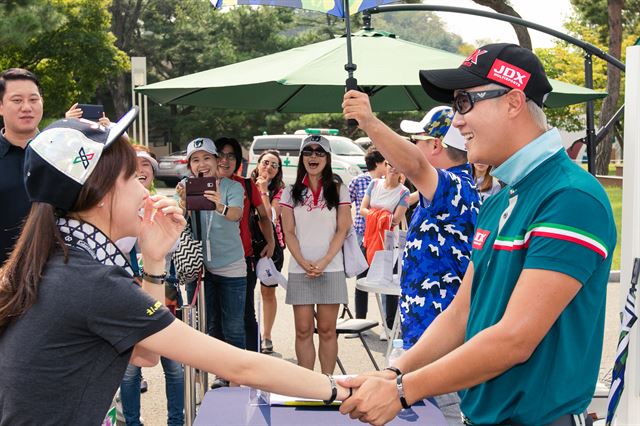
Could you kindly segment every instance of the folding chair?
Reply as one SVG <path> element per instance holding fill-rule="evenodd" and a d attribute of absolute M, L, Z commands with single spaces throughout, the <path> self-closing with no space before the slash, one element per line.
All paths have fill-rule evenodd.
<path fill-rule="evenodd" d="M 344 304 L 342 313 L 337 321 L 336 328 L 336 333 L 339 337 L 340 334 L 357 334 L 373 365 L 376 370 L 380 370 L 380 369 L 363 335 L 364 332 L 377 326 L 379 322 L 363 319 L 355 319 L 349 309 L 347 304 Z M 337 363 L 342 373 L 346 375 L 347 373 L 338 355 L 337 359 Z M 314 332 L 317 333 L 317 327 Z"/>

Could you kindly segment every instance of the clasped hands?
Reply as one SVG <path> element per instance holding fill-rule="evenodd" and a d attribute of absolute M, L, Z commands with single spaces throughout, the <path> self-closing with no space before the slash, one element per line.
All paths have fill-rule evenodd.
<path fill-rule="evenodd" d="M 340 407 L 340 412 L 364 423 L 369 423 L 376 426 L 385 424 L 395 418 L 402 408 L 399 398 L 395 381 L 396 376 L 394 372 L 386 370 L 366 373 L 355 377 L 340 378 L 336 380 L 338 384 L 345 387 L 352 388 L 353 392 L 352 396 L 343 401 Z"/>

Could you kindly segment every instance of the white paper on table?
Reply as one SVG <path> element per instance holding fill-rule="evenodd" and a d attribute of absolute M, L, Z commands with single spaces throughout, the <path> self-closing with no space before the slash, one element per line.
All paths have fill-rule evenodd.
<path fill-rule="evenodd" d="M 393 267 L 394 263 L 393 258 L 393 251 L 387 250 L 377 250 L 375 253 L 367 275 L 367 282 L 373 284 L 378 284 L 389 285 L 393 283 Z"/>
<path fill-rule="evenodd" d="M 270 393 L 270 402 L 271 406 L 326 406 L 322 400 L 294 397 L 274 393 Z M 334 375 L 334 377 L 337 381 L 337 379 L 350 377 L 354 377 L 357 375 Z M 340 405 L 342 401 L 336 400 L 330 405 Z"/>

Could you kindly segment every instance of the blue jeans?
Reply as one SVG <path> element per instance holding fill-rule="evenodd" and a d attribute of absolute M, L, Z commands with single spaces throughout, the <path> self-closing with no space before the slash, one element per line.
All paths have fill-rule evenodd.
<path fill-rule="evenodd" d="M 168 426 L 182 426 L 184 423 L 184 380 L 183 369 L 181 364 L 161 356 L 161 363 L 164 371 L 166 387 L 167 408 L 168 412 L 167 423 Z M 140 426 L 140 394 L 141 368 L 133 365 L 129 364 L 127 368 L 120 387 L 123 412 L 127 426 Z"/>
<path fill-rule="evenodd" d="M 207 334 L 241 349 L 246 349 L 245 322 L 244 318 L 247 280 L 246 276 L 230 278 L 212 274 L 206 270 L 203 284 L 204 286 L 207 326 Z M 198 283 L 194 282 L 186 285 L 188 300 L 191 304 Z"/>

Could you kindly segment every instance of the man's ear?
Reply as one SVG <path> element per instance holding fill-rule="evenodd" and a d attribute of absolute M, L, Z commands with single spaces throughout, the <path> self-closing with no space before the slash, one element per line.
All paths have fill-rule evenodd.
<path fill-rule="evenodd" d="M 514 117 L 518 115 L 525 109 L 528 109 L 526 104 L 527 100 L 525 93 L 520 90 L 513 89 L 505 95 L 508 105 L 508 114 L 510 117 Z"/>
<path fill-rule="evenodd" d="M 438 154 L 444 149 L 441 138 L 435 138 L 433 144 L 433 154 Z"/>

